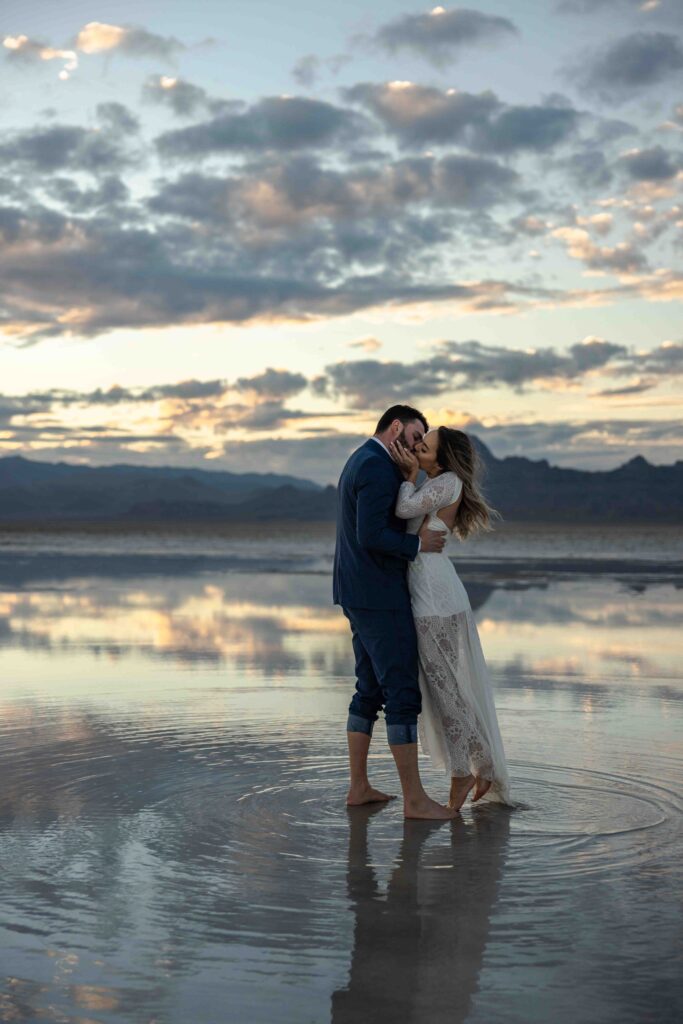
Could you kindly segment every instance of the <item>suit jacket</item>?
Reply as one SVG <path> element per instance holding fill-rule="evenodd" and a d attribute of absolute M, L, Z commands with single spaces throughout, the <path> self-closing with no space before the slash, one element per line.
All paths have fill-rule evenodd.
<path fill-rule="evenodd" d="M 333 575 L 333 602 L 349 608 L 392 609 L 410 607 L 410 600 L 406 578 L 407 566 L 417 555 L 419 544 L 418 536 L 406 534 L 406 521 L 398 518 L 394 512 L 398 492 L 403 476 L 387 451 L 374 440 L 370 439 L 349 457 L 338 483 L 337 533 Z"/>

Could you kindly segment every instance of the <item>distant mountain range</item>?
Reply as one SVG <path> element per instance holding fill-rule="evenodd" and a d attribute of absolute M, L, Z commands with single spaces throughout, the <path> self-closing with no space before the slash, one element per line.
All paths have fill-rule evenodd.
<path fill-rule="evenodd" d="M 123 523 L 166 521 L 334 520 L 336 512 L 336 490 L 333 486 L 322 487 L 310 481 L 284 475 L 121 465 L 98 467 L 34 461 L 18 456 L 0 458 L 0 523 L 35 523 L 51 521 L 119 521 Z M 497 458 L 478 439 L 476 443 L 486 467 L 484 486 L 489 501 L 510 521 L 653 522 L 674 522 L 683 520 L 683 460 L 667 466 L 654 466 L 640 455 L 612 471 L 586 471 L 553 467 L 545 460 L 535 461 L 522 457 Z"/>

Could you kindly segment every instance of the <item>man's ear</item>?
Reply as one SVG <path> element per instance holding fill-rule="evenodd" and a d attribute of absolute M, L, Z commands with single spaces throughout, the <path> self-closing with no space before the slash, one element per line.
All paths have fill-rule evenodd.
<path fill-rule="evenodd" d="M 391 425 L 392 431 L 394 431 L 397 437 L 401 432 L 402 428 L 402 424 L 399 419 L 395 419 Z"/>

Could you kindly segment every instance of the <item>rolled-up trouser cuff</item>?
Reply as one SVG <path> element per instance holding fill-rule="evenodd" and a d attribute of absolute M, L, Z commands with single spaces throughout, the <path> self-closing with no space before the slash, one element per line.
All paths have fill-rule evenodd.
<path fill-rule="evenodd" d="M 400 723 L 398 724 L 387 724 L 387 736 L 389 745 L 409 744 L 417 742 L 417 724 L 406 724 Z"/>
<path fill-rule="evenodd" d="M 347 732 L 364 733 L 370 736 L 372 735 L 374 725 L 374 721 L 359 715 L 352 713 L 348 715 L 347 724 Z"/>

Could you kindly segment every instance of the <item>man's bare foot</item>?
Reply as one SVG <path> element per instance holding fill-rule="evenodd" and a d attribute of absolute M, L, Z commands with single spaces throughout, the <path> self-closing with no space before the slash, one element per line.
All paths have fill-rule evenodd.
<path fill-rule="evenodd" d="M 484 796 L 489 790 L 491 786 L 491 781 L 481 778 L 477 778 L 475 791 L 472 797 L 472 803 L 476 802 Z"/>
<path fill-rule="evenodd" d="M 465 777 L 452 777 L 451 783 L 448 806 L 453 809 L 458 810 L 462 807 L 470 790 L 475 786 L 476 779 L 472 774 Z"/>
<path fill-rule="evenodd" d="M 358 806 L 371 803 L 386 802 L 395 799 L 395 795 L 390 795 L 376 789 L 368 784 L 351 787 L 347 796 L 347 806 Z"/>
<path fill-rule="evenodd" d="M 404 818 L 409 819 L 434 820 L 450 820 L 457 816 L 457 810 L 441 805 L 424 794 L 422 798 L 414 801 L 404 802 Z"/>

